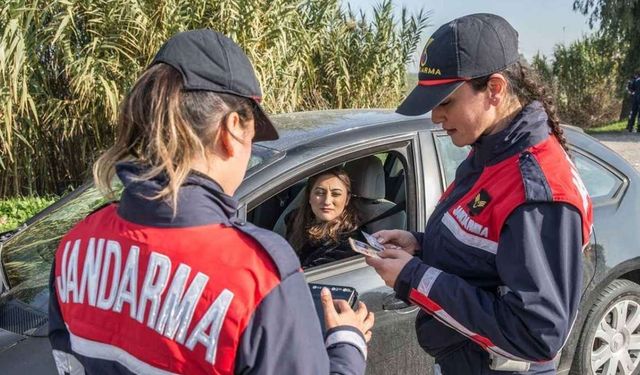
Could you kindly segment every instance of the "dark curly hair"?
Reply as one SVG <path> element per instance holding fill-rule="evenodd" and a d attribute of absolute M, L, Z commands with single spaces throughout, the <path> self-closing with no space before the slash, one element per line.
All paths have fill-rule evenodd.
<path fill-rule="evenodd" d="M 509 82 L 508 89 L 511 95 L 517 98 L 521 106 L 525 106 L 536 100 L 542 103 L 548 118 L 548 124 L 556 138 L 565 150 L 568 150 L 565 137 L 562 129 L 553 98 L 536 73 L 529 69 L 518 61 L 501 72 Z M 475 91 L 486 90 L 490 75 L 469 80 L 469 82 Z"/>

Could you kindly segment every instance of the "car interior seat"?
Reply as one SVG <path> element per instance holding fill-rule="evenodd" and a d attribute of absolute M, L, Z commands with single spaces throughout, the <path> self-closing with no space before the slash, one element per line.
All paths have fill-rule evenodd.
<path fill-rule="evenodd" d="M 385 199 L 385 176 L 383 166 L 381 160 L 375 156 L 369 156 L 347 163 L 344 168 L 348 173 L 352 182 L 352 192 L 355 205 L 359 213 L 363 229 L 369 233 L 373 233 L 383 229 L 402 229 L 406 228 L 406 214 L 405 210 L 396 210 L 396 203 L 389 200 Z"/>
<path fill-rule="evenodd" d="M 274 226 L 273 231 L 277 233 L 286 238 L 286 226 L 285 219 L 288 214 L 292 211 L 297 208 L 304 202 L 305 188 L 306 186 L 299 190 L 299 192 L 296 196 L 282 212 L 278 218 Z"/>
<path fill-rule="evenodd" d="M 403 209 L 398 210 L 394 202 L 385 199 L 385 178 L 383 166 L 381 160 L 374 156 L 369 156 L 346 163 L 345 168 L 350 177 L 352 184 L 352 202 L 358 211 L 362 224 L 362 229 L 370 233 L 385 229 L 406 229 L 406 213 Z M 282 212 L 272 230 L 286 238 L 286 232 L 285 217 L 293 210 L 303 204 L 305 189 L 301 189 L 297 195 Z"/>

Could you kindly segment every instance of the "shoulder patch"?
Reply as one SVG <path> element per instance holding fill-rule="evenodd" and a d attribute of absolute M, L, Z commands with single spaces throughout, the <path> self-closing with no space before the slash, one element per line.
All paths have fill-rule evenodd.
<path fill-rule="evenodd" d="M 525 193 L 525 200 L 528 202 L 548 202 L 553 201 L 553 197 L 552 192 L 546 177 L 543 172 L 535 156 L 528 151 L 524 151 L 519 158 L 519 165 L 522 177 Z"/>
<path fill-rule="evenodd" d="M 466 204 L 469 211 L 470 216 L 475 216 L 481 213 L 484 209 L 491 201 L 491 197 L 485 189 L 481 189 L 479 193 L 470 201 Z"/>

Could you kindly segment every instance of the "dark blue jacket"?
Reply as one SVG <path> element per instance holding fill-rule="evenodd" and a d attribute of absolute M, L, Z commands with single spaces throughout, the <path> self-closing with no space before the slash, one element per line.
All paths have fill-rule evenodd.
<path fill-rule="evenodd" d="M 364 374 L 366 362 L 366 344 L 361 333 L 350 327 L 338 327 L 328 332 L 324 340 L 308 287 L 296 256 L 286 241 L 277 235 L 236 218 L 237 202 L 223 192 L 217 183 L 204 175 L 192 173 L 180 189 L 176 215 L 165 202 L 147 199 L 158 193 L 166 182 L 160 177 L 147 181 L 136 180 L 145 171 L 131 162 L 118 165 L 118 174 L 125 187 L 120 203 L 108 206 L 88 216 L 65 236 L 57 252 L 51 279 L 49 335 L 58 367 L 63 374 L 82 367 L 88 373 L 113 374 L 183 372 L 194 373 L 279 374 Z M 111 244 L 112 253 L 115 245 L 122 244 L 122 272 L 117 275 L 122 278 L 113 307 L 105 301 L 101 308 L 82 295 L 91 295 L 91 279 L 82 273 L 112 270 L 118 266 L 96 267 L 86 259 L 102 259 L 95 255 L 101 239 Z M 136 302 L 135 278 L 143 285 L 160 284 L 161 267 L 153 267 L 149 255 L 170 265 L 164 293 Z M 181 270 L 199 271 L 185 292 L 186 273 L 180 295 L 178 276 Z M 190 311 L 193 317 L 190 324 L 185 324 L 186 332 L 170 328 L 172 322 L 184 322 Z M 174 305 L 173 314 L 182 314 L 180 320 L 164 311 L 172 311 L 169 296 L 173 294 L 180 302 Z M 240 258 L 239 269 L 224 265 L 233 263 L 235 254 L 245 254 L 246 264 Z M 256 302 L 254 307 L 243 304 L 234 305 L 241 297 Z M 87 293 L 82 286 L 78 292 L 79 279 L 88 280 Z M 215 323 L 220 320 L 219 337 L 214 336 Z M 273 280 L 273 286 L 258 285 L 262 280 Z M 218 290 L 223 290 L 230 302 L 224 303 Z M 94 290 L 98 284 L 107 283 L 95 277 Z M 156 304 L 157 317 L 150 315 Z M 191 293 L 199 288 L 201 294 Z M 197 330 L 204 320 L 207 324 Z M 243 327 L 239 333 L 234 327 Z"/>
<path fill-rule="evenodd" d="M 636 100 L 640 99 L 640 77 L 637 77 L 630 79 L 627 84 L 627 89 L 632 96 Z"/>
<path fill-rule="evenodd" d="M 575 188 L 563 193 L 571 198 L 564 202 L 556 201 L 558 185 L 544 170 L 544 163 L 565 164 L 568 170 L 574 166 L 561 155 L 566 155 L 550 134 L 546 115 L 540 103 L 534 102 L 523 110 L 508 128 L 494 135 L 482 136 L 473 147 L 471 154 L 457 169 L 455 180 L 431 215 L 424 233 L 414 233 L 421 246 L 421 256 L 410 261 L 400 273 L 394 289 L 399 297 L 422 307 L 416 322 L 418 340 L 423 349 L 434 357 L 443 374 L 505 374 L 489 370 L 490 352 L 515 360 L 532 362 L 528 374 L 555 373 L 553 359 L 564 345 L 576 316 L 582 288 L 582 248 L 589 235 L 591 211 L 590 202 L 578 177 Z M 476 223 L 486 209 L 488 215 L 493 205 L 508 206 L 504 222 L 496 228 Z M 486 191 L 500 189 L 505 180 L 507 193 L 492 197 Z M 486 178 L 487 173 L 513 173 L 505 179 Z M 545 155 L 547 146 L 556 151 L 552 161 Z M 489 238 L 495 229 L 495 239 Z M 565 186 L 574 186 L 570 180 Z"/>

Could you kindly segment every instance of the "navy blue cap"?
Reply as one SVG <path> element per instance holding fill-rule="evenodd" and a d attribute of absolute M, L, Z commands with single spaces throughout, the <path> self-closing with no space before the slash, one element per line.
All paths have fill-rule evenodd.
<path fill-rule="evenodd" d="M 202 90 L 230 94 L 252 99 L 255 103 L 254 112 L 256 131 L 253 141 L 278 140 L 278 134 L 274 126 L 260 105 L 262 98 L 262 92 L 253 68 L 248 58 L 242 49 L 232 40 L 220 33 L 207 29 L 202 29 L 177 33 L 164 43 L 150 64 L 163 63 L 170 65 L 182 74 L 184 89 L 190 91 Z"/>
<path fill-rule="evenodd" d="M 428 40 L 421 54 L 418 77 L 418 84 L 397 109 L 398 113 L 406 115 L 420 115 L 426 113 L 435 107 L 465 82 L 471 79 L 485 76 L 502 71 L 519 60 L 518 45 L 518 32 L 503 18 L 493 14 L 482 13 L 469 15 L 455 19 L 440 27 Z"/>

